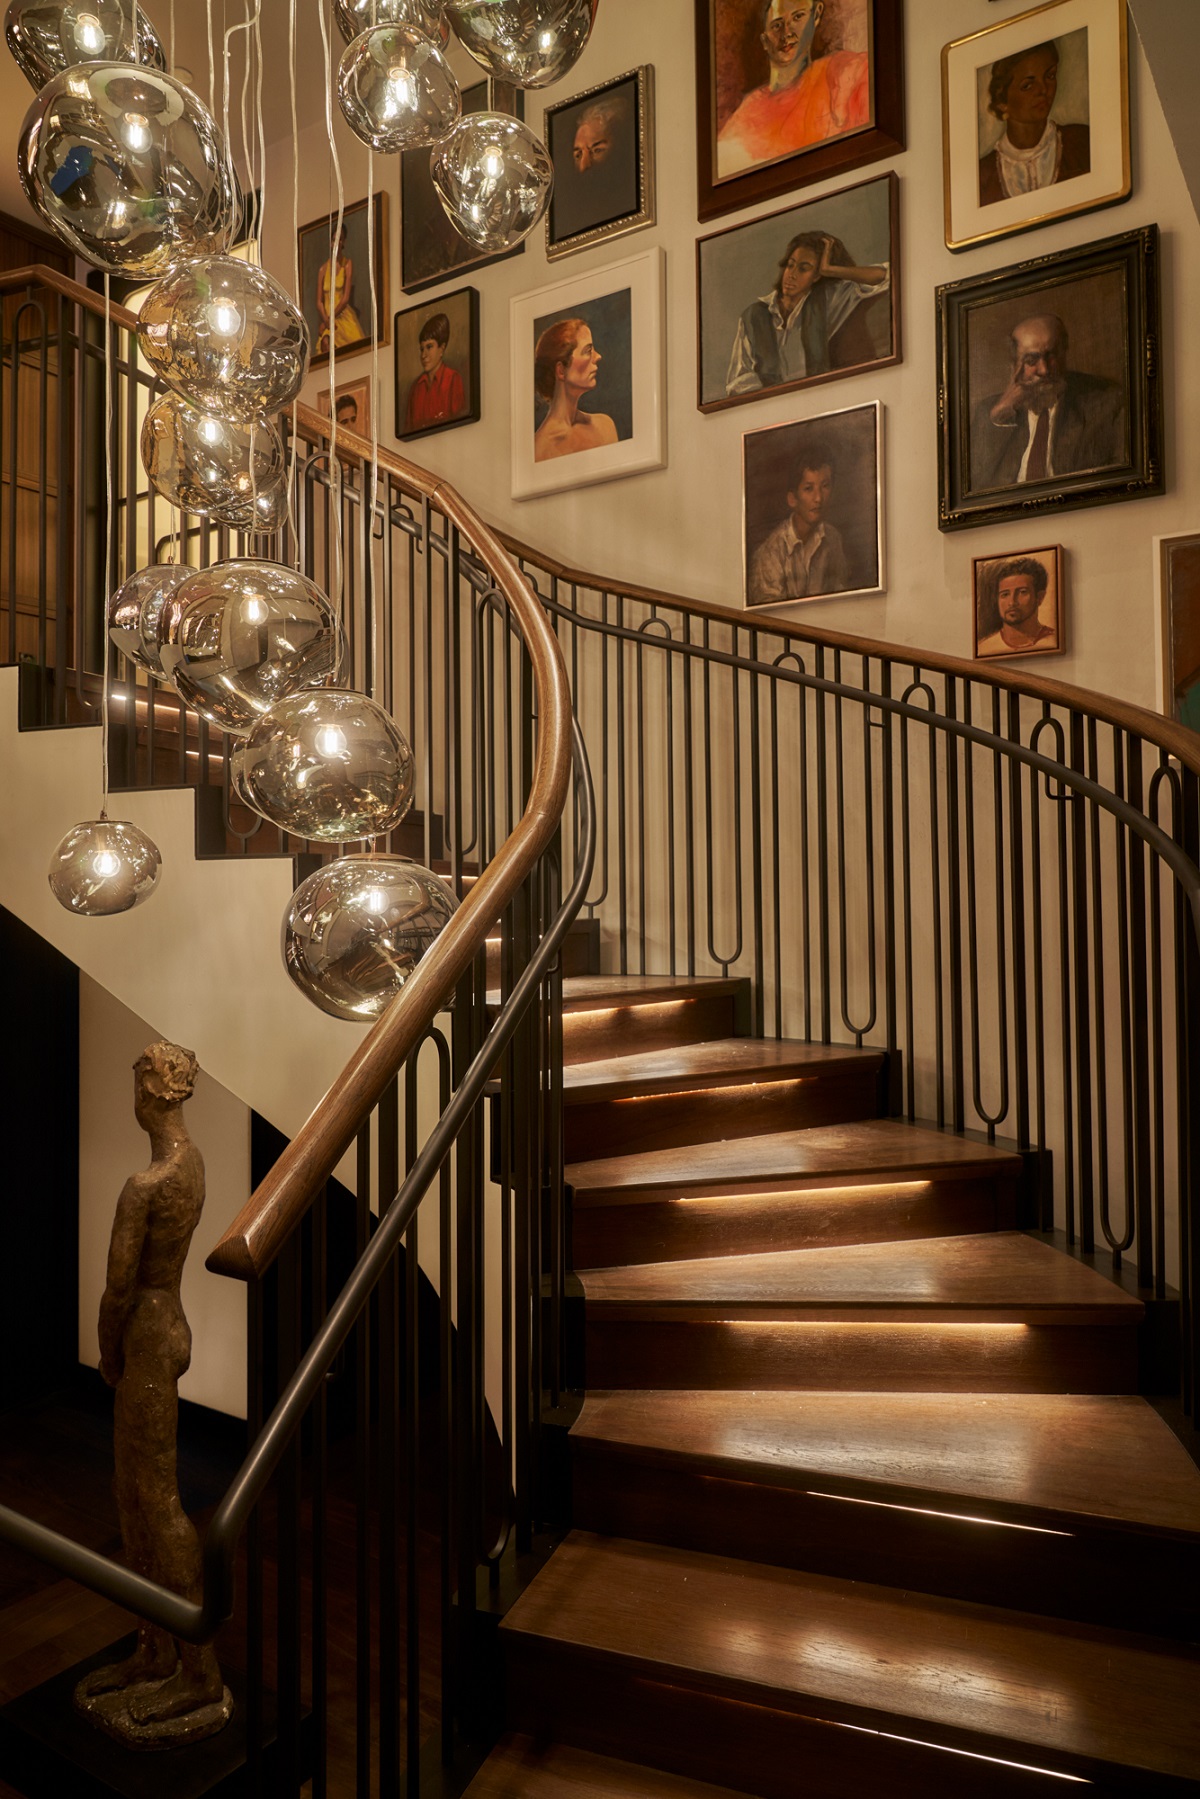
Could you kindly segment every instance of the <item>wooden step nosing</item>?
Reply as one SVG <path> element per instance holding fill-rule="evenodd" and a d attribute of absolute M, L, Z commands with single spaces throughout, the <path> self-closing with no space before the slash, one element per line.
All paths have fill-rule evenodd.
<path fill-rule="evenodd" d="M 642 1323 L 719 1325 L 724 1324 L 859 1324 L 868 1326 L 907 1325 L 954 1325 L 964 1327 L 994 1325 L 1058 1328 L 1135 1328 L 1145 1311 L 1139 1301 L 1124 1305 L 1109 1303 L 1049 1303 L 1043 1306 L 1031 1300 L 922 1302 L 914 1299 L 814 1302 L 810 1300 L 747 1300 L 689 1299 L 648 1301 L 600 1299 L 586 1296 L 588 1324 Z M 589 1270 L 580 1270 L 580 1279 L 586 1291 Z"/>
<path fill-rule="evenodd" d="M 878 1080 L 879 1068 L 857 1063 L 818 1068 L 800 1063 L 774 1063 L 753 1067 L 718 1068 L 656 1075 L 646 1072 L 581 1081 L 574 1078 L 580 1069 L 603 1069 L 604 1061 L 573 1063 L 564 1068 L 563 1104 L 568 1107 L 642 1101 L 750 1088 L 762 1091 L 788 1088 L 825 1089 L 835 1085 L 872 1085 Z"/>
<path fill-rule="evenodd" d="M 563 1173 L 576 1205 L 589 1208 L 665 1204 L 689 1200 L 728 1201 L 777 1195 L 782 1199 L 817 1197 L 846 1188 L 859 1189 L 863 1199 L 869 1199 L 876 1189 L 880 1197 L 887 1197 L 897 1188 L 918 1184 L 933 1187 L 960 1182 L 1006 1182 L 1016 1178 L 1021 1169 L 1016 1157 L 1011 1168 L 1002 1168 L 993 1163 L 936 1164 L 925 1168 L 901 1169 L 890 1175 L 871 1165 L 858 1170 L 800 1171 L 731 1179 L 716 1177 L 622 1185 L 603 1184 L 588 1187 L 584 1164 L 568 1165 Z M 899 1194 L 897 1200 L 919 1203 L 923 1196 Z"/>
<path fill-rule="evenodd" d="M 1096 1758 L 1033 1735 L 970 1729 L 944 1721 L 928 1711 L 897 1711 L 885 1705 L 860 1705 L 802 1687 L 776 1686 L 721 1670 L 663 1661 L 624 1650 L 585 1643 L 577 1639 L 526 1630 L 505 1620 L 499 1627 L 527 1643 L 543 1645 L 578 1665 L 583 1686 L 589 1670 L 616 1670 L 624 1677 L 659 1685 L 667 1678 L 671 1686 L 699 1696 L 726 1699 L 796 1718 L 868 1731 L 884 1731 L 932 1749 L 957 1750 L 992 1761 L 1020 1761 L 1027 1767 L 1047 1773 L 1069 1773 L 1096 1780 L 1112 1770 L 1154 1778 L 1179 1778 L 1174 1769 L 1146 1766 L 1141 1762 Z"/>
<path fill-rule="evenodd" d="M 1194 1530 L 1138 1517 L 1070 1509 L 986 1494 L 899 1481 L 889 1482 L 815 1466 L 809 1467 L 711 1451 L 695 1451 L 609 1438 L 579 1430 L 578 1421 L 569 1432 L 572 1454 L 581 1465 L 610 1462 L 637 1468 L 656 1469 L 725 1481 L 742 1486 L 794 1493 L 797 1497 L 857 1500 L 906 1512 L 929 1512 L 980 1522 L 1092 1538 L 1114 1533 L 1124 1538 L 1140 1538 L 1200 1548 L 1200 1522 Z"/>

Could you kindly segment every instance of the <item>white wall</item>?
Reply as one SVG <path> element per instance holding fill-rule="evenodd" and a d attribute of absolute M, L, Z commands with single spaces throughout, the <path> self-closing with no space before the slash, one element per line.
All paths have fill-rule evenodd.
<path fill-rule="evenodd" d="M 141 1052 L 161 1034 L 85 975 L 80 980 L 79 1361 L 94 1368 L 99 1365 L 97 1321 L 115 1204 L 126 1178 L 150 1164 L 149 1141 L 134 1119 L 132 1066 Z M 238 1417 L 246 1416 L 246 1289 L 204 1270 L 204 1254 L 241 1209 L 250 1191 L 250 1109 L 203 1070 L 184 1112 L 187 1126 L 206 1163 L 206 1205 L 183 1275 L 182 1300 L 193 1334 L 193 1363 L 180 1384 L 181 1397 Z"/>
<path fill-rule="evenodd" d="M 549 265 L 540 229 L 520 257 L 446 284 L 472 280 L 482 295 L 482 422 L 419 440 L 408 453 L 453 481 L 489 519 L 580 567 L 717 604 L 738 605 L 741 593 L 740 453 L 743 431 L 878 398 L 885 404 L 888 591 L 884 597 L 816 602 L 792 610 L 815 624 L 970 655 L 970 559 L 1012 546 L 1012 525 L 942 535 L 936 527 L 935 285 L 1157 221 L 1163 232 L 1167 495 L 1054 516 L 1037 522 L 1038 542 L 1061 541 L 1069 555 L 1068 654 L 1035 659 L 1038 671 L 1148 704 L 1157 704 L 1152 537 L 1195 528 L 1200 507 L 1200 417 L 1181 400 L 1200 386 L 1200 341 L 1186 329 L 1183 296 L 1200 288 L 1200 230 L 1136 35 L 1130 32 L 1134 189 L 1130 203 L 954 256 L 943 242 L 940 53 L 942 44 L 1014 13 L 985 0 L 910 0 L 905 10 L 909 150 L 897 158 L 733 216 L 752 218 L 894 166 L 900 178 L 904 360 L 900 366 L 702 417 L 696 410 L 695 241 L 697 237 L 693 0 L 602 0 L 592 40 L 572 75 L 548 93 L 551 104 L 646 61 L 656 68 L 659 226 Z M 657 243 L 667 251 L 667 467 L 661 471 L 521 503 L 509 498 L 509 298 Z M 293 167 L 299 170 L 301 223 L 320 215 L 330 201 L 331 177 L 323 124 L 314 122 L 298 142 L 278 141 L 269 155 L 267 261 L 290 284 Z M 375 158 L 375 183 L 389 194 L 391 307 L 436 303 L 437 288 L 409 297 L 399 292 L 398 168 L 395 159 Z M 367 191 L 366 153 L 343 127 L 339 134 L 347 199 L 360 199 Z M 393 411 L 391 349 L 381 353 L 381 414 L 387 443 Z M 361 354 L 340 365 L 348 380 L 369 374 L 369 358 Z M 544 96 L 527 95 L 527 116 L 538 127 Z M 310 379 L 309 396 L 329 381 L 322 369 Z M 304 55 L 321 54 L 314 31 Z M 460 74 L 475 67 L 458 52 Z"/>

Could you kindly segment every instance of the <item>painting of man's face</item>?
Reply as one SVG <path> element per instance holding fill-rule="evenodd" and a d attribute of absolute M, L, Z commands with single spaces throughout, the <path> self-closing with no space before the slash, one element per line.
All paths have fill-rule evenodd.
<path fill-rule="evenodd" d="M 975 625 L 973 654 L 984 659 L 1032 654 L 1057 653 L 1065 648 L 1061 625 L 1061 590 L 1062 550 L 1058 545 L 1031 550 L 1011 551 L 1005 555 L 974 559 L 973 586 Z"/>
<path fill-rule="evenodd" d="M 871 124 L 873 113 L 870 71 L 870 26 L 867 0 L 751 0 L 714 0 L 715 93 L 717 172 L 722 177 L 775 162 L 822 143 L 834 141 Z"/>

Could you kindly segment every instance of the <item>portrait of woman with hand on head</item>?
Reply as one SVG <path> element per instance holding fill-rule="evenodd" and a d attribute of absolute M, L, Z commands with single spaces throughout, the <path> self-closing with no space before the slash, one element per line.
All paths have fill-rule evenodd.
<path fill-rule="evenodd" d="M 853 265 L 844 243 L 828 233 L 808 232 L 792 237 L 784 251 L 774 289 L 751 303 L 741 314 L 735 334 L 725 386 L 730 397 L 786 384 L 873 359 L 874 348 L 837 340 L 864 300 L 887 289 L 891 273 L 886 263 L 862 267 Z"/>
<path fill-rule="evenodd" d="M 613 419 L 606 413 L 591 410 L 583 403 L 595 393 L 601 356 L 586 320 L 575 317 L 558 321 L 543 331 L 537 342 L 534 360 L 534 385 L 538 407 L 548 409 L 534 436 L 534 461 L 539 462 L 618 442 L 618 431 Z"/>

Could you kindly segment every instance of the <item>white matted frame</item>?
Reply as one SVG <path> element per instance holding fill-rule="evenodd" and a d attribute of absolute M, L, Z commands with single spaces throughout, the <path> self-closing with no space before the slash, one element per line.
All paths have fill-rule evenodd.
<path fill-rule="evenodd" d="M 664 255 L 658 247 L 511 299 L 511 392 L 512 496 L 519 499 L 610 480 L 662 467 L 666 461 L 663 383 L 664 297 Z M 594 418 L 610 440 L 550 451 L 547 438 L 538 436 L 552 409 L 574 404 L 557 382 L 553 399 L 540 402 L 535 391 L 535 353 L 539 340 L 555 322 L 583 320 L 600 359 L 594 386 L 574 415 L 583 423 Z"/>
<path fill-rule="evenodd" d="M 943 129 L 946 244 L 956 251 L 1126 200 L 1131 191 L 1126 0 L 1052 0 L 1041 6 L 947 44 L 942 51 Z M 1003 61 L 1051 41 L 1062 51 L 1057 95 L 1048 117 L 1060 128 L 1058 170 L 1074 168 L 1086 157 L 1087 169 L 1064 176 L 1061 172 L 1024 192 L 985 199 L 990 182 L 986 168 L 1005 125 L 989 109 L 989 74 Z M 1031 164 L 1033 182 L 1048 172 Z M 1086 132 L 1086 147 L 1080 151 L 1081 132 Z"/>

